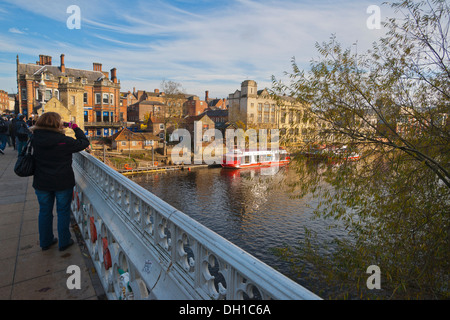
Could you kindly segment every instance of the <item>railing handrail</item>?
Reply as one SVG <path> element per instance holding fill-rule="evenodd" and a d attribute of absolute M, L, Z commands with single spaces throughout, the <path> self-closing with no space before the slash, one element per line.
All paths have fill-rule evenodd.
<path fill-rule="evenodd" d="M 155 215 L 158 214 L 157 220 L 160 221 L 160 226 L 169 225 L 172 231 L 171 238 L 172 242 L 178 241 L 169 245 L 171 249 L 166 248 L 166 253 L 158 244 L 158 240 L 165 240 L 156 233 L 154 242 L 148 240 L 148 235 L 137 227 L 130 226 L 127 222 L 130 234 L 119 236 L 123 239 L 134 236 L 139 239 L 148 250 L 158 250 L 159 255 L 171 259 L 170 266 L 178 263 L 176 250 L 180 250 L 179 243 L 180 234 L 188 236 L 191 242 L 196 243 L 195 266 L 195 275 L 191 277 L 189 273 L 177 275 L 178 279 L 196 282 L 192 286 L 199 286 L 199 282 L 204 284 L 194 289 L 199 292 L 205 290 L 207 281 L 211 286 L 212 280 L 207 277 L 203 283 L 204 272 L 209 273 L 207 268 L 202 266 L 207 258 L 213 256 L 222 262 L 220 273 L 227 274 L 226 285 L 226 290 L 243 290 L 251 284 L 263 293 L 263 298 L 286 299 L 320 299 L 319 297 L 297 283 L 293 281 L 224 238 L 170 205 L 150 192 L 114 170 L 91 155 L 85 152 L 74 155 L 74 168 L 85 176 L 83 185 L 99 183 L 95 178 L 89 179 L 77 162 L 87 161 L 109 177 L 102 177 L 102 181 L 109 178 L 113 179 L 114 188 L 119 185 L 129 192 L 128 206 L 131 198 L 137 199 L 154 210 Z M 122 206 L 113 199 L 117 196 L 113 196 L 111 207 L 117 206 L 113 211 Z M 242 278 L 241 283 L 227 273 L 236 272 L 238 278 Z M 106 218 L 103 213 L 98 213 L 100 220 L 103 216 L 105 221 L 112 218 Z M 200 294 L 200 297 L 208 296 L 212 297 L 211 292 Z M 234 293 L 228 292 L 227 297 L 235 297 Z M 152 283 L 145 283 L 146 287 L 151 289 Z M 121 194 L 117 201 L 121 202 L 123 198 Z M 86 195 L 87 200 L 94 195 Z M 77 185 L 81 193 L 83 188 Z M 131 215 L 127 212 L 124 216 Z M 159 227 L 156 224 L 155 230 Z"/>

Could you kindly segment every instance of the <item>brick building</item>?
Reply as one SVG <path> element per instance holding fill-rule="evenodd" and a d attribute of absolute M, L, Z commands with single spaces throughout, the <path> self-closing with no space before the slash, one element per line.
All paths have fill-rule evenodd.
<path fill-rule="evenodd" d="M 111 137 L 112 141 L 112 149 L 121 152 L 125 151 L 142 150 L 150 150 L 153 148 L 157 148 L 160 139 L 156 136 L 151 133 L 145 132 L 139 132 L 135 133 L 125 128 L 123 128 Z"/>
<path fill-rule="evenodd" d="M 187 100 L 183 105 L 183 116 L 196 116 L 204 112 L 208 107 L 207 101 L 203 101 L 199 99 L 200 98 L 196 96 L 192 96 L 187 99 Z"/>
<path fill-rule="evenodd" d="M 34 114 L 39 114 L 43 111 L 56 111 L 60 108 L 68 110 L 68 121 L 74 121 L 85 130 L 89 136 L 110 136 L 127 123 L 127 108 L 120 105 L 120 85 L 115 68 L 111 69 L 110 73 L 102 70 L 102 64 L 93 62 L 93 70 L 84 70 L 65 67 L 65 55 L 61 53 L 59 66 L 52 65 L 52 56 L 40 55 L 37 63 L 20 63 L 17 55 L 17 76 L 19 111 L 28 117 Z"/>
<path fill-rule="evenodd" d="M 2 114 L 6 112 L 7 111 L 9 111 L 10 105 L 8 93 L 3 90 L 0 90 L 0 114 Z"/>

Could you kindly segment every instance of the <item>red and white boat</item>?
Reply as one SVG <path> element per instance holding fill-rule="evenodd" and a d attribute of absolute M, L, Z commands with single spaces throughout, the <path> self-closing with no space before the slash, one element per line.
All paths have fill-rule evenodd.
<path fill-rule="evenodd" d="M 256 167 L 274 166 L 278 166 L 287 165 L 290 161 L 290 157 L 286 150 L 282 148 L 277 149 L 261 151 L 263 150 L 244 150 L 236 149 L 229 153 L 225 154 L 222 164 L 222 168 L 238 169 Z"/>

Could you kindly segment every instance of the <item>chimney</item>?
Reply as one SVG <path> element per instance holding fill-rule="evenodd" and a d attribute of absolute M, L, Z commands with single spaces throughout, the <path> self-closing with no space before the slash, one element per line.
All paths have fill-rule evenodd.
<path fill-rule="evenodd" d="M 208 102 L 209 96 L 209 91 L 205 91 L 205 101 Z"/>
<path fill-rule="evenodd" d="M 111 74 L 111 80 L 115 83 L 117 83 L 116 68 L 114 68 L 110 70 Z"/>
<path fill-rule="evenodd" d="M 39 55 L 39 63 L 38 64 L 42 66 L 44 65 L 44 55 Z"/>
<path fill-rule="evenodd" d="M 60 59 L 60 69 L 62 73 L 65 73 L 65 64 L 64 59 L 65 55 L 63 54 L 61 54 Z"/>
<path fill-rule="evenodd" d="M 46 65 L 52 65 L 52 57 L 50 56 L 46 56 Z"/>
<path fill-rule="evenodd" d="M 98 71 L 102 72 L 102 64 L 98 63 L 95 63 L 94 61 L 93 66 L 93 71 Z"/>
<path fill-rule="evenodd" d="M 159 94 L 159 89 L 154 89 L 154 93 Z"/>

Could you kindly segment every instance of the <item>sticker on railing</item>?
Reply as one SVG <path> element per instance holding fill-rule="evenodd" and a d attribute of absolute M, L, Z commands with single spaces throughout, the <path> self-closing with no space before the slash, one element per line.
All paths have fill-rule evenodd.
<path fill-rule="evenodd" d="M 150 273 L 152 265 L 152 262 L 150 260 L 146 260 L 143 268 L 142 271 L 148 274 Z"/>

